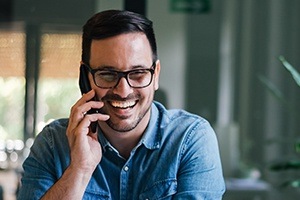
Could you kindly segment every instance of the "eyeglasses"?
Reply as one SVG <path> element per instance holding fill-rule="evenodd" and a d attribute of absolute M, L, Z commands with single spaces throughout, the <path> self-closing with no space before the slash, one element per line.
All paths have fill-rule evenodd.
<path fill-rule="evenodd" d="M 150 68 L 144 69 L 139 69 L 131 70 L 123 72 L 114 70 L 102 69 L 93 69 L 89 66 L 85 64 L 84 65 L 92 75 L 95 85 L 99 87 L 104 89 L 115 88 L 119 83 L 121 78 L 125 78 L 129 86 L 133 88 L 142 88 L 146 87 L 150 85 L 152 81 L 154 72 L 155 72 L 156 62 L 153 62 L 152 66 Z"/>

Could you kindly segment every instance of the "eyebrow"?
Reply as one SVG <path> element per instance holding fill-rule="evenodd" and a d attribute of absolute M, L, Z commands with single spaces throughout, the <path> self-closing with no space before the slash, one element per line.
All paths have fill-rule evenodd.
<path fill-rule="evenodd" d="M 122 71 L 113 66 L 107 65 L 101 65 L 103 66 L 99 66 L 93 69 L 96 70 L 105 70 L 118 71 Z M 137 69 L 148 69 L 149 67 L 150 66 L 140 65 L 133 65 L 135 66 L 130 66 L 132 67 L 128 70 L 126 70 L 124 71 L 129 71 Z M 150 68 L 152 66 L 151 64 Z"/>

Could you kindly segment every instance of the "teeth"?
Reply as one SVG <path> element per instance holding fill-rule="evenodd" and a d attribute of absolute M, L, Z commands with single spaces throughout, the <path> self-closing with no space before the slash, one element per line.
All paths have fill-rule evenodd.
<path fill-rule="evenodd" d="M 135 101 L 112 101 L 111 104 L 113 107 L 122 108 L 126 108 L 131 107 L 135 105 Z"/>

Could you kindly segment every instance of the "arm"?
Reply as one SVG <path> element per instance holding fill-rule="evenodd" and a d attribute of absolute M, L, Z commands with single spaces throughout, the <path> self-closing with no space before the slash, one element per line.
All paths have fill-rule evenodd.
<path fill-rule="evenodd" d="M 91 177 L 91 173 L 85 174 L 70 166 L 66 170 L 63 174 L 63 175 L 47 192 L 43 197 L 42 199 L 82 199 L 85 189 Z"/>
<path fill-rule="evenodd" d="M 42 196 L 44 197 L 41 199 L 81 199 L 94 170 L 99 163 L 102 157 L 101 147 L 97 138 L 97 134 L 91 133 L 89 129 L 89 126 L 91 122 L 99 120 L 107 120 L 108 116 L 100 114 L 84 115 L 91 108 L 99 108 L 103 106 L 102 102 L 88 101 L 94 96 L 95 92 L 91 91 L 83 96 L 72 108 L 66 133 L 67 139 L 62 145 L 69 143 L 70 155 L 70 165 L 61 168 L 66 168 L 66 170 L 62 172 L 58 172 L 60 167 L 56 166 L 57 163 L 54 163 L 54 156 L 51 149 L 51 138 L 47 132 L 37 138 L 33 147 L 31 154 L 25 162 L 24 165 L 24 178 L 19 199 L 36 199 Z M 61 157 L 68 156 L 68 153 L 64 152 L 60 152 Z M 64 153 L 67 155 L 62 155 Z"/>
<path fill-rule="evenodd" d="M 174 199 L 186 199 L 209 200 L 213 200 L 222 199 L 222 196 L 225 191 L 225 186 L 222 171 L 217 140 L 216 136 L 213 130 L 207 122 L 203 122 L 205 123 L 198 124 L 189 134 L 186 138 L 185 145 L 182 151 L 182 156 L 181 163 L 178 174 L 178 189 Z"/>
<path fill-rule="evenodd" d="M 87 102 L 94 97 L 95 93 L 93 90 L 86 94 L 72 107 L 67 130 L 67 135 L 69 143 L 70 149 L 71 163 L 62 176 L 50 189 L 43 197 L 42 199 L 82 199 L 84 192 L 93 172 L 100 161 L 102 157 L 102 150 L 96 134 L 91 132 L 89 127 L 92 122 L 99 120 L 106 121 L 109 117 L 106 115 L 99 114 L 87 115 L 83 115 L 92 108 L 99 108 L 103 106 L 103 102 Z"/>

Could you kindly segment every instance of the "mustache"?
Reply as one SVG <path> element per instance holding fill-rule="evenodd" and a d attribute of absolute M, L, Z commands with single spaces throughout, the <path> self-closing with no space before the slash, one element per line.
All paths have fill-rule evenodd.
<path fill-rule="evenodd" d="M 124 98 L 116 94 L 106 94 L 105 96 L 101 98 L 101 101 L 124 101 L 136 99 L 140 99 L 140 95 L 139 94 L 135 95 L 136 94 L 130 94 L 126 97 Z"/>

